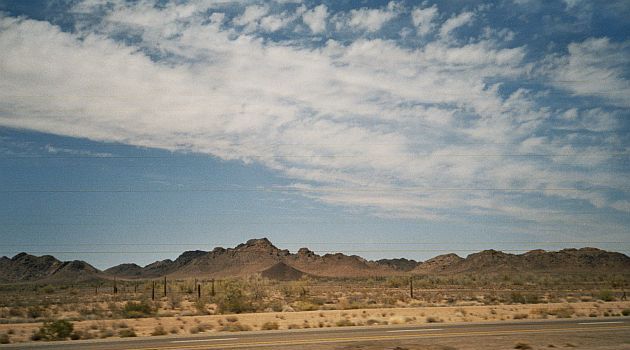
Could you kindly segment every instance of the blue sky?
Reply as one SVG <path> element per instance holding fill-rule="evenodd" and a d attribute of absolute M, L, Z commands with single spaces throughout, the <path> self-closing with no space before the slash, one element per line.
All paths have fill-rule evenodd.
<path fill-rule="evenodd" d="M 181 250 L 231 246 L 250 238 L 267 236 L 281 248 L 355 253 L 369 258 L 404 257 L 422 260 L 451 250 L 461 255 L 488 248 L 512 251 L 588 246 L 630 252 L 629 110 L 630 104 L 630 6 L 627 1 L 537 0 L 411 2 L 407 1 L 138 1 L 4 1 L 0 1 L 0 233 L 3 254 L 53 252 L 62 259 L 84 259 L 102 268 L 129 261 L 145 264 L 159 259 L 176 257 Z"/>

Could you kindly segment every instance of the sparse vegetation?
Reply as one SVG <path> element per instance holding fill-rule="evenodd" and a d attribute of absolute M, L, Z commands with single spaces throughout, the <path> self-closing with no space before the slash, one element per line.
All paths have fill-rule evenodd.
<path fill-rule="evenodd" d="M 261 330 L 275 330 L 279 329 L 279 326 L 277 322 L 266 322 L 261 326 Z"/>
<path fill-rule="evenodd" d="M 155 327 L 151 334 L 153 336 L 162 336 L 167 334 L 166 330 L 160 325 L 156 327 Z"/>
<path fill-rule="evenodd" d="M 75 324 L 76 328 L 64 339 L 84 339 L 128 336 L 133 333 L 139 336 L 151 335 L 156 325 L 161 322 L 165 334 L 200 333 L 212 329 L 219 331 L 240 331 L 252 329 L 321 328 L 343 326 L 434 323 L 438 322 L 585 317 L 630 316 L 630 309 L 627 303 L 617 298 L 622 292 L 606 279 L 584 276 L 552 276 L 539 277 L 534 275 L 486 276 L 469 274 L 448 276 L 419 276 L 414 279 L 415 293 L 413 300 L 409 296 L 408 279 L 382 278 L 313 278 L 284 282 L 261 278 L 229 279 L 215 282 L 215 295 L 211 296 L 211 285 L 208 281 L 201 282 L 201 298 L 188 280 L 170 281 L 168 293 L 181 293 L 177 296 L 161 297 L 161 291 L 156 291 L 156 301 L 151 300 L 152 281 L 118 281 L 118 294 L 114 297 L 111 288 L 100 287 L 97 295 L 92 287 L 52 285 L 52 295 L 45 291 L 47 286 L 14 286 L 0 285 L 0 323 L 32 323 L 50 319 L 64 319 Z M 27 340 L 32 333 L 32 340 L 48 340 L 53 337 L 33 326 L 25 333 L 9 335 L 12 343 Z M 269 318 L 253 322 L 242 314 L 248 312 L 269 312 Z M 391 308 L 422 308 L 422 312 L 412 312 L 412 317 L 398 310 L 387 310 Z M 293 317 L 294 312 L 319 310 L 310 317 Z M 621 286 L 629 278 L 615 276 L 615 286 Z M 484 311 L 471 311 L 468 306 L 488 306 Z M 154 322 L 139 328 L 135 322 Z M 456 306 L 447 312 L 440 310 L 445 306 Z M 492 290 L 484 291 L 484 286 L 493 286 Z M 613 302 L 603 301 L 608 294 Z M 480 289 L 479 293 L 471 293 L 470 289 Z M 81 325 L 76 321 L 92 321 Z M 533 303 L 537 304 L 536 308 L 527 307 Z M 341 311 L 331 314 L 332 309 Z M 136 320 L 121 320 L 129 317 Z M 435 312 L 428 308 L 436 307 Z"/>
<path fill-rule="evenodd" d="M 121 329 L 118 333 L 120 337 L 124 338 L 129 337 L 135 337 L 137 336 L 134 330 L 132 329 Z"/>
<path fill-rule="evenodd" d="M 43 326 L 41 327 L 33 337 L 33 340 L 64 340 L 70 337 L 73 331 L 74 327 L 72 323 L 66 320 L 57 320 L 53 321 L 44 322 Z"/>
<path fill-rule="evenodd" d="M 356 326 L 357 325 L 353 322 L 345 318 L 339 320 L 334 324 L 338 327 Z"/>
<path fill-rule="evenodd" d="M 232 322 L 234 323 L 229 323 L 225 325 L 221 328 L 221 331 L 235 332 L 240 331 L 250 331 L 252 330 L 250 326 L 241 324 L 238 322 Z"/>
<path fill-rule="evenodd" d="M 132 318 L 149 317 L 155 314 L 154 308 L 146 301 L 136 302 L 130 301 L 125 304 L 123 311 L 123 316 L 127 318 Z"/>

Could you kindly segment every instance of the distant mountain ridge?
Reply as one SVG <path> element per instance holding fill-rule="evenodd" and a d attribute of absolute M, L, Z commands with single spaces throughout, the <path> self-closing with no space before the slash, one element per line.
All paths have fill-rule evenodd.
<path fill-rule="evenodd" d="M 91 265 L 83 261 L 76 260 L 63 262 L 50 255 L 39 256 L 35 256 L 24 253 L 19 253 L 12 258 L 0 257 L 0 282 L 4 283 L 13 282 L 28 282 L 32 281 L 53 282 L 81 282 L 100 279 L 105 277 L 103 273 Z"/>
<path fill-rule="evenodd" d="M 143 267 L 132 263 L 121 264 L 102 271 L 82 261 L 62 262 L 49 255 L 39 257 L 23 253 L 10 258 L 0 257 L 0 283 L 39 281 L 86 281 L 94 279 L 143 279 L 167 276 L 171 278 L 217 278 L 240 277 L 259 273 L 264 277 L 282 280 L 296 279 L 306 275 L 325 277 L 370 277 L 402 275 L 535 272 L 572 273 L 577 272 L 590 273 L 630 273 L 630 257 L 620 253 L 606 251 L 595 248 L 565 249 L 558 251 L 533 250 L 523 254 L 511 254 L 493 250 L 486 250 L 471 254 L 464 258 L 451 254 L 437 256 L 424 262 L 405 259 L 385 259 L 370 261 L 358 256 L 339 253 L 319 255 L 307 248 L 301 248 L 295 253 L 277 248 L 266 238 L 250 240 L 233 248 L 216 247 L 211 251 L 196 250 L 183 252 L 175 261 L 168 259 L 154 262 Z"/>

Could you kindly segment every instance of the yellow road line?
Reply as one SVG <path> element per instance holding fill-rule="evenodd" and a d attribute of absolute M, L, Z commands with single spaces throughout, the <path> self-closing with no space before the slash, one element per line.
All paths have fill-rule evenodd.
<path fill-rule="evenodd" d="M 255 341 L 244 343 L 232 343 L 199 345 L 189 346 L 167 347 L 148 347 L 129 349 L 127 350 L 167 350 L 190 349 L 212 349 L 235 348 L 278 345 L 276 346 L 293 345 L 303 345 L 327 343 L 366 341 L 399 340 L 404 339 L 427 338 L 462 337 L 469 336 L 488 336 L 507 335 L 527 333 L 555 333 L 585 331 L 602 331 L 609 330 L 630 329 L 630 326 L 611 326 L 607 327 L 560 328 L 542 329 L 531 329 L 496 331 L 483 331 L 465 332 L 449 333 L 423 334 L 366 336 L 310 339 L 281 340 L 269 341 Z"/>

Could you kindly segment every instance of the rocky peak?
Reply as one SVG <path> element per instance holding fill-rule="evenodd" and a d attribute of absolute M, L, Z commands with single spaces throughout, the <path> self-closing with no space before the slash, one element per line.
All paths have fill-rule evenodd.
<path fill-rule="evenodd" d="M 31 255 L 24 252 L 20 252 L 22 253 L 16 254 L 13 258 L 12 256 L 11 260 L 16 261 L 26 258 Z"/>
<path fill-rule="evenodd" d="M 246 242 L 235 247 L 235 250 L 243 250 L 264 251 L 279 251 L 279 249 L 272 244 L 267 238 L 261 238 L 259 239 L 251 239 Z"/>
<path fill-rule="evenodd" d="M 545 250 L 541 249 L 537 249 L 529 251 L 525 253 L 523 254 L 525 255 L 538 255 L 545 254 L 546 252 Z"/>
<path fill-rule="evenodd" d="M 179 256 L 176 260 L 176 262 L 181 264 L 185 264 L 201 256 L 208 254 L 208 252 L 200 250 L 195 250 L 193 251 L 186 251 Z"/>
<path fill-rule="evenodd" d="M 303 257 L 313 257 L 317 255 L 312 251 L 304 246 L 297 251 L 297 255 Z"/>

